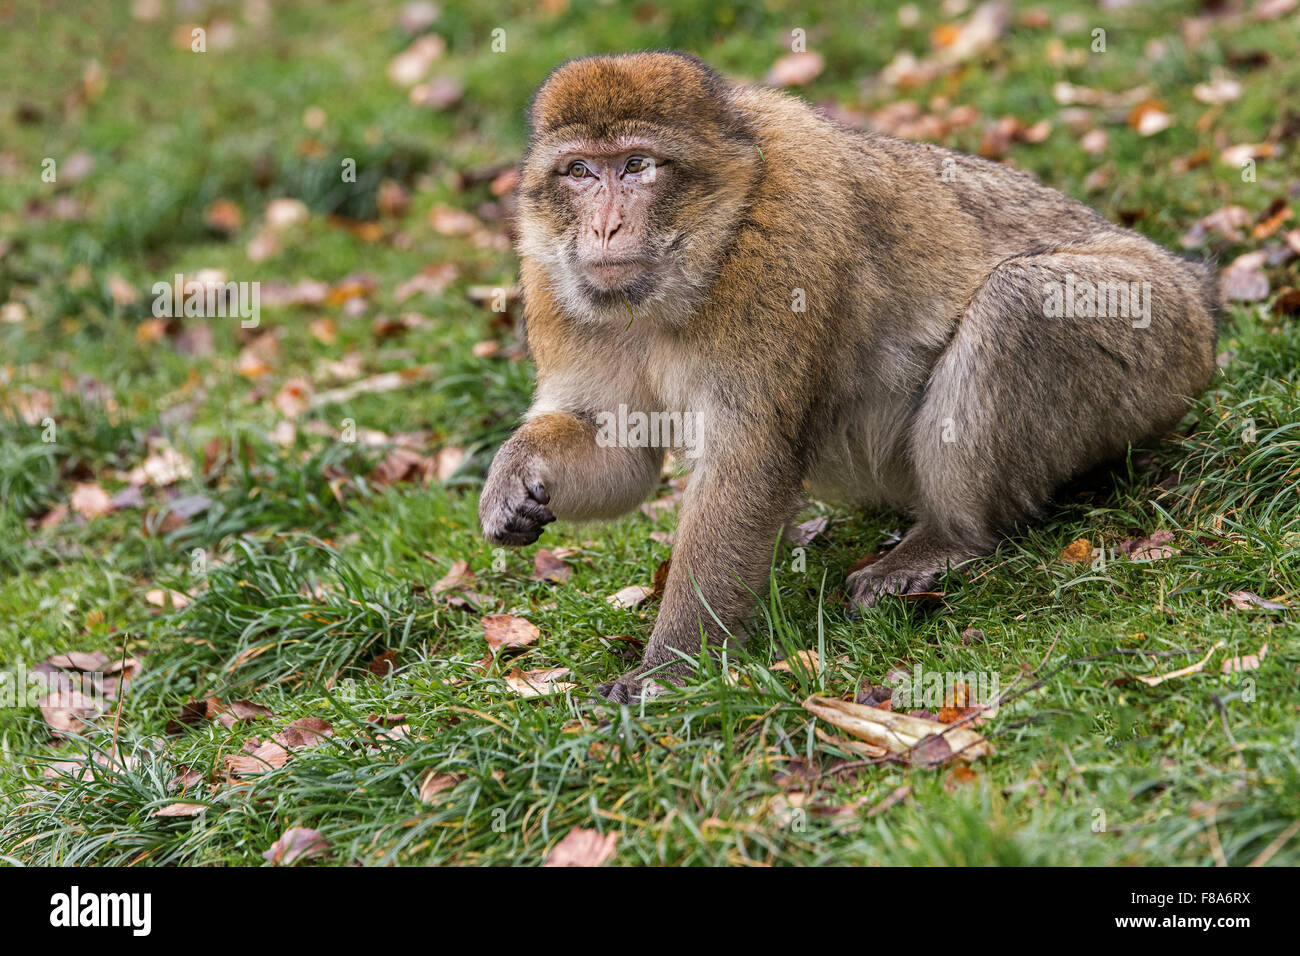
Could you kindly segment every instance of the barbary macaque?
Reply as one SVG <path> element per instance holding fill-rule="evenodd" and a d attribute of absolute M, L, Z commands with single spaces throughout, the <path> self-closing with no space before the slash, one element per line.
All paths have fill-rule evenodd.
<path fill-rule="evenodd" d="M 601 691 L 623 703 L 690 673 L 702 650 L 740 634 L 766 584 L 776 541 L 805 494 L 907 512 L 915 522 L 894 549 L 847 578 L 850 598 L 862 608 L 887 595 L 927 590 L 945 570 L 992 551 L 1004 532 L 1037 514 L 1061 482 L 1175 426 L 1214 372 L 1218 294 L 1212 268 L 1176 255 L 1013 168 L 941 148 L 842 128 L 799 99 L 768 89 L 731 85 L 691 55 L 657 52 L 577 59 L 558 67 L 540 87 L 530 109 L 531 140 L 520 171 L 518 226 L 527 341 L 537 369 L 537 391 L 522 425 L 498 451 L 478 504 L 484 533 L 494 544 L 529 545 L 550 521 L 611 518 L 639 505 L 660 480 L 664 443 L 609 440 L 608 417 L 624 410 L 689 416 L 695 427 L 666 591 L 641 666 Z"/>

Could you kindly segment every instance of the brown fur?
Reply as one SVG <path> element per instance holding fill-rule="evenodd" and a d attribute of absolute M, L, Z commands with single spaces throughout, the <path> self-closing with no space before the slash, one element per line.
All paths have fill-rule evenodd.
<path fill-rule="evenodd" d="M 1213 374 L 1217 295 L 1211 269 L 1173 254 L 1014 169 L 936 147 L 839 128 L 798 99 L 765 89 L 731 87 L 692 57 L 651 53 L 573 61 L 556 70 L 537 93 L 531 112 L 532 141 L 521 171 L 520 245 L 529 345 L 538 367 L 538 390 L 524 425 L 497 453 L 479 507 L 485 531 L 494 542 L 528 543 L 548 520 L 606 517 L 634 507 L 656 484 L 664 449 L 598 446 L 595 417 L 618 408 L 695 412 L 703 418 L 705 438 L 683 501 L 667 589 L 642 667 L 606 690 L 615 700 L 633 699 L 650 671 L 673 678 L 690 671 L 688 659 L 740 630 L 765 584 L 773 543 L 796 509 L 801 485 L 853 502 L 893 506 L 913 514 L 917 523 L 892 552 L 848 579 L 854 601 L 868 606 L 882 593 L 925 589 L 948 566 L 992 550 L 1001 531 L 1035 514 L 1062 480 L 1173 426 Z M 560 143 L 578 141 L 596 153 L 629 137 L 651 138 L 671 160 L 643 227 L 657 264 L 653 289 L 636 289 L 635 301 L 585 300 L 574 277 L 573 239 L 584 226 L 552 164 Z M 1080 280 L 1150 282 L 1150 325 L 1138 329 L 1126 318 L 1048 318 L 1043 290 L 1068 274 Z M 795 290 L 804 290 L 806 312 L 792 309 Z"/>

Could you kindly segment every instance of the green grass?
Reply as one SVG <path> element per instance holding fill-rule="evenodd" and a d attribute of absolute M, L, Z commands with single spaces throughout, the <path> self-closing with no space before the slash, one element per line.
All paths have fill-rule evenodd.
<path fill-rule="evenodd" d="M 538 863 L 574 825 L 619 833 L 615 863 L 1249 864 L 1300 818 L 1300 654 L 1295 612 L 1235 609 L 1230 593 L 1300 600 L 1300 325 L 1258 305 L 1229 308 L 1220 348 L 1230 356 L 1179 436 L 1064 494 L 1046 519 L 945 584 L 941 607 L 886 602 L 855 621 L 843 606 L 843 572 L 905 520 L 811 504 L 831 519 L 801 568 L 781 554 L 749 648 L 670 699 L 627 711 L 594 702 L 593 686 L 626 670 L 655 613 L 611 608 L 605 596 L 650 577 L 670 550 L 649 535 L 672 530 L 671 513 L 584 527 L 550 525 L 541 546 L 572 548 L 573 579 L 560 586 L 532 579 L 533 551 L 496 555 L 476 532 L 476 492 L 492 453 L 529 400 L 531 365 L 471 351 L 477 341 L 515 342 L 511 323 L 471 302 L 468 287 L 513 282 L 512 254 L 431 229 L 427 213 L 440 203 L 480 214 L 492 174 L 518 158 L 529 92 L 563 58 L 595 51 L 667 46 L 690 49 L 732 76 L 761 79 L 799 26 L 828 64 L 806 96 L 867 112 L 903 97 L 935 111 L 970 103 L 981 118 L 944 141 L 976 151 L 986 124 L 1004 115 L 1054 124 L 1045 142 L 1012 145 L 1008 159 L 1170 246 L 1199 218 L 1230 202 L 1258 214 L 1300 182 L 1294 103 L 1300 90 L 1297 22 L 1216 21 L 1195 45 L 1179 32 L 1198 4 L 1143 5 L 1110 11 L 1045 2 L 1052 29 L 1016 23 L 985 61 L 911 91 L 895 92 L 868 83 L 902 48 L 924 56 L 937 11 L 906 28 L 885 4 L 636 4 L 446 4 L 435 29 L 448 45 L 433 71 L 464 83 L 462 102 L 442 112 L 412 106 L 384 71 L 406 44 L 394 5 L 275 3 L 268 25 L 246 24 L 239 4 L 215 4 L 210 18 L 235 24 L 235 45 L 198 55 L 172 46 L 173 17 L 133 21 L 127 4 L 89 4 L 73 13 L 23 0 L 0 14 L 0 305 L 21 302 L 26 318 L 0 324 L 0 662 L 8 671 L 71 649 L 141 657 L 122 707 L 75 741 L 52 741 L 35 707 L 0 708 L 0 861 L 29 864 L 254 864 L 287 826 L 320 829 L 337 864 Z M 945 768 L 866 764 L 820 740 L 800 702 L 815 689 L 837 695 L 913 667 L 995 676 L 1010 698 L 981 729 L 996 747 L 967 780 Z M 239 376 L 235 360 L 250 333 L 213 319 L 211 355 L 191 355 L 176 336 L 139 341 L 152 283 L 204 267 L 268 284 L 368 275 L 376 284 L 360 316 L 338 303 L 263 308 L 262 328 L 279 336 L 279 362 L 258 382 Z M 1092 110 L 1111 138 L 1104 154 L 1083 153 L 1050 92 L 1060 80 L 1117 93 L 1148 84 L 1175 124 L 1151 138 Z M 353 351 L 365 375 L 429 366 L 427 382 L 308 410 L 287 447 L 268 438 L 281 418 L 271 400 L 296 375 L 330 388 L 320 364 Z M 190 458 L 194 475 L 105 517 L 37 524 L 84 480 L 117 493 L 160 438 Z M 466 460 L 445 483 L 382 485 L 371 471 L 384 452 L 337 440 L 345 421 L 388 434 L 426 431 L 429 448 L 463 448 Z M 226 782 L 225 758 L 308 715 L 331 721 L 332 739 L 251 780 Z M 1158 529 L 1173 531 L 1179 554 L 1153 563 L 1068 564 L 1059 555 L 1077 537 L 1109 549 Z M 299 197 L 313 213 L 265 262 L 246 255 L 268 200 Z M 525 614 L 543 637 L 516 657 L 487 665 L 480 613 Z M 274 713 L 230 728 L 209 719 L 166 733 L 188 699 L 253 699 Z M 382 181 L 403 183 L 411 209 L 367 242 L 327 218 L 373 219 Z M 578 686 L 567 694 L 522 700 L 505 683 L 511 670 L 565 666 Z M 1273 131 L 1284 147 L 1249 183 L 1215 158 L 1224 145 L 1263 141 Z M 432 586 L 460 559 L 473 565 L 483 609 L 451 606 Z M 1190 90 L 1228 63 L 1244 94 L 1220 112 L 1197 102 Z M 396 302 L 395 287 L 439 262 L 458 270 L 444 291 Z M 40 162 L 85 150 L 96 164 L 81 182 L 41 182 Z M 229 240 L 206 229 L 203 211 L 217 198 L 237 203 L 245 221 Z M 44 779 L 50 764 L 116 749 L 87 779 Z M 202 495 L 207 505 L 179 529 L 159 526 L 174 497 Z M 1206 671 L 1149 688 L 1134 678 L 1191 665 L 1222 640 Z M 824 663 L 813 675 L 772 670 L 778 659 L 811 647 Z M 1108 29 L 1108 52 L 1057 61 L 1049 44 L 1086 52 L 1095 25 Z M 1224 676 L 1221 660 L 1270 646 L 1258 670 Z M 1238 245 L 1216 237 L 1204 251 L 1225 261 L 1266 244 L 1247 237 Z M 422 318 L 398 338 L 376 339 L 376 316 Z M 147 603 L 150 588 L 172 588 L 193 598 L 177 612 Z M 150 816 L 180 798 L 210 807 L 195 819 Z M 418 798 L 428 772 L 457 777 L 432 803 Z M 97 99 L 79 95 L 91 60 L 108 78 Z M 57 424 L 54 443 L 18 412 L 35 406 Z M 1273 288 L 1300 284 L 1296 261 L 1269 268 Z M 109 277 L 122 277 L 141 294 L 134 306 L 115 303 Z M 323 345 L 308 328 L 320 316 L 335 320 L 338 341 Z M 1300 864 L 1300 837 L 1274 851 L 1271 864 Z M 1170 163 L 1205 148 L 1211 161 L 1176 174 Z M 904 784 L 911 798 L 873 816 L 868 812 Z M 337 171 L 344 157 L 357 160 L 357 183 L 341 185 Z M 381 678 L 367 665 L 387 651 L 397 670 Z M 187 769 L 203 779 L 180 794 L 172 779 Z M 506 29 L 507 52 L 488 52 L 496 27 Z M 313 105 L 327 114 L 318 131 L 302 121 Z"/>

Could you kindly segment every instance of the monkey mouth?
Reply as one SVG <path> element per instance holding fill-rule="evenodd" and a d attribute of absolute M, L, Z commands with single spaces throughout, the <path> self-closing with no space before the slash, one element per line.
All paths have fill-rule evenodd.
<path fill-rule="evenodd" d="M 645 263 L 638 259 L 603 259 L 584 263 L 580 269 L 586 285 L 596 291 L 606 293 L 617 292 L 635 284 L 646 275 L 648 270 Z"/>

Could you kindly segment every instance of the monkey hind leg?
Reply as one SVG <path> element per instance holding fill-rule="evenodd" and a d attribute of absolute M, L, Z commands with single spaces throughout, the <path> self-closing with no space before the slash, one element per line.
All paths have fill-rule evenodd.
<path fill-rule="evenodd" d="M 918 492 L 918 526 L 925 546 L 903 553 L 904 540 L 874 577 L 899 576 L 910 560 L 920 568 L 934 564 L 936 551 L 960 559 L 991 551 L 1000 532 L 1037 513 L 1058 485 L 1080 471 L 1124 453 L 1129 445 L 1171 429 L 1187 410 L 1188 399 L 1203 390 L 1213 373 L 1215 321 L 1201 269 L 1138 237 L 1115 232 L 1042 253 L 1004 259 L 975 293 L 930 376 L 911 430 L 910 445 Z"/>
<path fill-rule="evenodd" d="M 894 548 L 877 561 L 850 574 L 847 579 L 850 602 L 857 607 L 872 607 L 880 597 L 887 595 L 914 594 L 929 591 L 944 572 L 991 550 L 993 539 L 983 540 L 956 536 L 922 519 L 909 530 Z"/>

